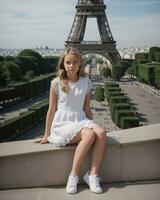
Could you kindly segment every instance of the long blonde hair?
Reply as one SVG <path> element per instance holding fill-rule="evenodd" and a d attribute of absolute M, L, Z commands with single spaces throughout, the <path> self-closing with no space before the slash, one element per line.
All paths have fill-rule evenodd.
<path fill-rule="evenodd" d="M 69 92 L 68 81 L 67 73 L 64 67 L 64 62 L 65 56 L 70 55 L 68 54 L 72 54 L 76 55 L 80 62 L 80 65 L 79 70 L 77 74 L 78 75 L 78 79 L 85 76 L 85 66 L 84 66 L 82 58 L 80 52 L 76 49 L 72 47 L 67 47 L 69 48 L 66 48 L 60 58 L 57 66 L 58 70 L 58 74 L 57 75 L 60 81 L 60 85 L 62 90 L 66 93 Z"/>

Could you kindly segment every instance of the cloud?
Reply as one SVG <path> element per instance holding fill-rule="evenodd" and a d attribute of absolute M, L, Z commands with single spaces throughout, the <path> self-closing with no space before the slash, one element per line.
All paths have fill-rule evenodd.
<path fill-rule="evenodd" d="M 160 43 L 160 36 L 159 38 L 160 31 L 160 27 L 156 25 L 159 23 L 160 15 L 160 14 L 149 14 L 151 15 L 147 15 L 139 17 L 113 17 L 109 19 L 111 29 L 114 36 L 115 40 L 117 40 L 117 44 L 120 46 L 132 46 L 148 44 L 149 45 Z M 124 40 L 124 38 L 127 38 L 127 40 Z M 126 44 L 124 43 L 127 42 Z"/>
<path fill-rule="evenodd" d="M 23 1 L 25 0 L 0 0 L 0 48 L 10 48 L 14 47 L 21 48 L 32 48 L 43 45 L 43 46 L 48 45 L 49 47 L 60 48 L 64 48 L 64 43 L 67 39 L 74 19 L 75 11 L 76 13 L 75 5 L 77 2 L 77 0 L 29 0 Z M 111 30 L 116 41 L 119 46 L 126 46 L 137 44 L 146 44 L 154 42 L 159 41 L 160 28 L 156 25 L 159 24 L 160 17 L 159 13 L 153 13 L 148 8 L 147 13 L 140 12 L 144 14 L 138 17 L 136 12 L 131 15 L 130 17 L 129 12 L 137 11 L 136 7 L 133 8 L 133 6 L 138 6 L 144 4 L 148 6 L 152 3 L 158 6 L 160 2 L 159 0 L 132 1 L 128 0 L 105 0 L 105 2 L 109 8 L 107 11 L 107 15 Z M 89 18 L 88 20 L 87 27 L 84 40 L 99 40 L 100 38 L 96 21 L 96 19 Z M 131 7 L 129 9 L 124 8 L 127 6 Z M 123 8 L 119 7 L 120 5 L 125 7 Z M 127 9 L 128 13 L 125 12 Z"/>
<path fill-rule="evenodd" d="M 143 6 L 154 5 L 158 4 L 156 5 L 160 5 L 160 1 L 158 0 L 144 0 L 138 1 L 140 0 L 136 1 L 138 0 L 131 1 L 125 0 L 115 0 L 117 1 L 112 0 L 112 1 L 113 5 L 116 6 Z M 107 0 L 103 1 L 107 4 L 109 3 L 111 4 L 110 2 L 111 0 Z"/>

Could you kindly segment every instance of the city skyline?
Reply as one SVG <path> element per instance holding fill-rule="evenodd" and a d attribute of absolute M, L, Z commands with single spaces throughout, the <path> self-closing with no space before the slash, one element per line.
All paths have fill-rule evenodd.
<path fill-rule="evenodd" d="M 75 6 L 78 1 L 76 0 L 69 0 L 66 4 L 66 0 L 61 0 L 57 1 L 49 0 L 44 1 L 40 0 L 29 0 L 25 1 L 17 0 L 0 0 L 0 48 L 33 48 L 43 46 L 43 47 L 47 46 L 51 48 L 64 48 L 64 43 L 67 39 L 73 22 L 76 11 Z M 160 27 L 158 26 L 160 19 L 160 0 L 135 0 L 134 2 L 129 0 L 104 0 L 104 2 L 107 6 L 106 13 L 113 36 L 117 44 L 117 48 L 133 47 L 138 46 L 151 46 L 160 45 Z M 88 18 L 84 40 L 100 40 L 97 24 L 95 18 Z"/>

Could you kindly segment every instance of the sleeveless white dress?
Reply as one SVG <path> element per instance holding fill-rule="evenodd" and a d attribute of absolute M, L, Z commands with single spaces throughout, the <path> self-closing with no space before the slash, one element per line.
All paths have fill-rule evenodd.
<path fill-rule="evenodd" d="M 87 127 L 88 128 L 93 128 L 97 126 L 99 126 L 92 121 L 94 120 L 89 120 L 86 116 L 85 112 L 83 111 L 83 107 L 86 94 L 90 92 L 92 87 L 91 80 L 90 80 L 87 75 L 86 77 L 80 77 L 80 79 L 76 82 L 69 82 L 68 84 L 69 88 L 69 92 L 67 93 L 63 92 L 60 87 L 60 81 L 57 77 L 51 81 L 51 87 L 54 87 L 54 89 L 57 95 L 57 109 L 54 116 L 50 131 L 50 134 L 48 138 L 47 137 L 48 142 L 57 146 L 64 146 L 69 143 L 72 138 L 83 128 Z"/>

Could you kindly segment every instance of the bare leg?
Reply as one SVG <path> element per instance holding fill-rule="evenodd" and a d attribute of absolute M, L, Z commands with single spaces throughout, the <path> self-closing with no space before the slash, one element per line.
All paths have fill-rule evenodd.
<path fill-rule="evenodd" d="M 69 174 L 73 175 L 77 175 L 78 176 L 79 174 L 80 166 L 87 152 L 93 143 L 95 139 L 95 131 L 94 133 L 91 129 L 85 128 L 81 130 L 80 133 L 77 134 L 76 138 L 73 138 L 73 141 L 70 142 L 70 144 L 76 143 L 80 142 L 79 143 L 76 149 L 74 156 L 72 167 L 71 173 Z"/>
<path fill-rule="evenodd" d="M 106 140 L 106 134 L 104 129 L 100 127 L 94 127 L 96 128 L 92 129 L 96 134 L 95 142 L 93 148 L 92 158 L 90 172 L 91 175 L 98 175 L 99 168 L 101 163 L 102 158 L 104 153 Z"/>

